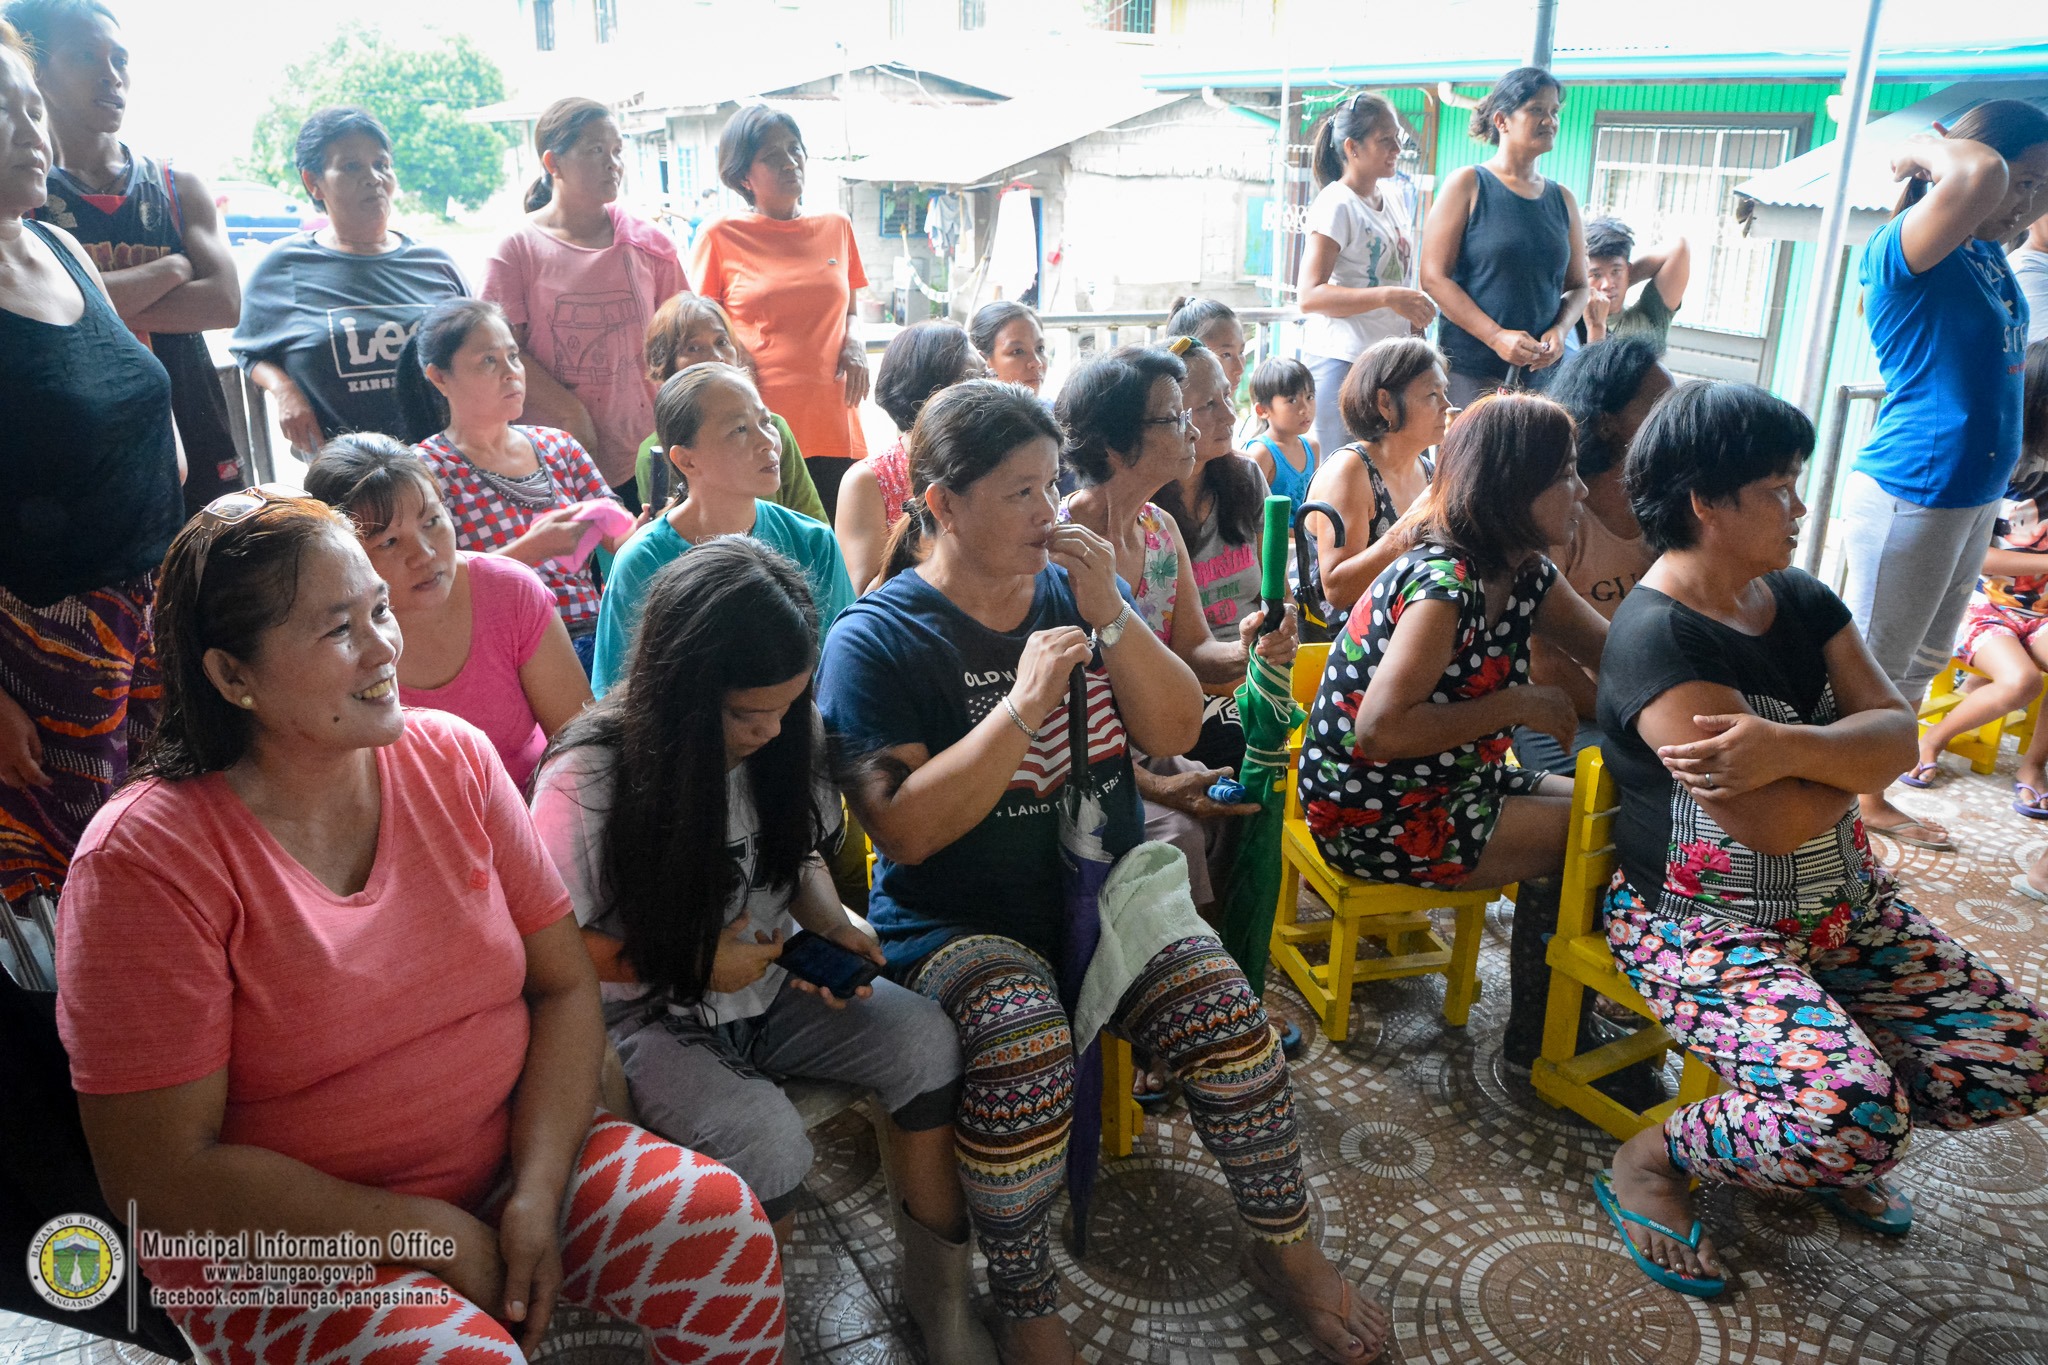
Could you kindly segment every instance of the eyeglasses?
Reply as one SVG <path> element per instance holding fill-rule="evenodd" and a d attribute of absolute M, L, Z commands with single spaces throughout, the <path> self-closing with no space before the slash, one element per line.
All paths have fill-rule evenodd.
<path fill-rule="evenodd" d="M 308 497 L 304 492 L 279 484 L 255 486 L 217 498 L 200 510 L 196 519 L 203 519 L 213 531 L 199 542 L 194 573 L 194 594 L 202 587 L 210 551 L 221 530 L 247 519 L 273 503 L 305 501 Z"/>
<path fill-rule="evenodd" d="M 1182 409 L 1178 414 L 1161 417 L 1148 417 L 1141 419 L 1141 426 L 1176 426 L 1184 430 L 1192 427 L 1194 416 L 1193 409 Z"/>

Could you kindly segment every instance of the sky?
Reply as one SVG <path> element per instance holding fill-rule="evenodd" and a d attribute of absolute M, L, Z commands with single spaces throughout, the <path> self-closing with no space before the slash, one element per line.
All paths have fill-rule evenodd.
<path fill-rule="evenodd" d="M 418 36 L 430 28 L 486 34 L 497 24 L 517 23 L 509 0 L 349 0 L 346 5 L 279 0 L 253 6 L 245 0 L 109 0 L 120 18 L 131 54 L 131 92 L 123 139 L 146 154 L 170 157 L 205 176 L 223 179 L 230 164 L 248 150 L 251 131 L 271 95 L 280 88 L 283 69 L 320 47 L 348 18 L 371 24 L 396 37 Z"/>

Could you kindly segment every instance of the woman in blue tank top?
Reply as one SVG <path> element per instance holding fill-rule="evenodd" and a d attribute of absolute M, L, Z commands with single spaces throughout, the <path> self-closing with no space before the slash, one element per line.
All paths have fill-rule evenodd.
<path fill-rule="evenodd" d="M 1448 178 L 1426 221 L 1421 259 L 1421 284 L 1442 312 L 1437 343 L 1449 362 L 1450 400 L 1460 407 L 1499 387 L 1544 389 L 1564 353 L 1564 338 L 1577 322 L 1589 297 L 1580 212 L 1571 191 L 1539 174 L 1535 163 L 1554 146 L 1563 91 L 1555 78 L 1541 68 L 1523 67 L 1505 74 L 1473 113 L 1469 134 L 1499 147 L 1495 155 L 1480 166 L 1459 169 Z"/>
<path fill-rule="evenodd" d="M 1950 656 L 2004 493 L 2019 459 L 2028 307 L 1999 244 L 2026 226 L 2048 181 L 2048 114 L 2027 101 L 1986 100 L 1946 128 L 1912 138 L 1894 155 L 1893 170 L 1906 183 L 1897 214 L 1863 248 L 1859 269 L 1865 315 L 1887 392 L 1876 423 L 1842 492 L 1847 574 L 1843 596 L 1875 659 L 1909 702 L 1917 703 L 1931 678 Z M 1901 843 L 1942 852 L 1954 849 L 1942 827 L 1909 816 L 1877 792 L 1861 797 L 1865 828 Z M 1913 785 L 1931 785 L 1940 769 L 1920 767 L 1909 774 Z"/>

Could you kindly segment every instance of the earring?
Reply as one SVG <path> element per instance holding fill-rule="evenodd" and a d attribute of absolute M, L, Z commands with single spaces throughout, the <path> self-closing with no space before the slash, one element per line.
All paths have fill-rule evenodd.
<path fill-rule="evenodd" d="M 239 705 L 245 709 L 253 710 L 255 707 L 255 702 L 252 696 L 245 695 L 239 700 Z"/>

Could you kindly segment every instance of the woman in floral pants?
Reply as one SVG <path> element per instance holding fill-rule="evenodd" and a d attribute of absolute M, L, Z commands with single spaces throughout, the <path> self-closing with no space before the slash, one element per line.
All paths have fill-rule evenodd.
<path fill-rule="evenodd" d="M 1686 1202 L 1690 1176 L 1762 1189 L 1812 1190 L 1851 1222 L 1897 1236 L 1911 1227 L 1911 1205 L 1883 1183 L 1918 1120 L 1961 1130 L 2048 1106 L 2048 1013 L 1905 902 L 1868 845 L 1853 793 L 1878 789 L 1915 760 L 1915 717 L 1871 657 L 1841 600 L 1810 576 L 1788 567 L 1802 505 L 1794 489 L 1814 434 L 1803 413 L 1757 388 L 1700 382 L 1680 386 L 1655 409 L 1631 448 L 1625 478 L 1638 519 L 1661 558 L 1617 610 L 1600 679 L 1599 718 L 1623 801 L 1614 831 L 1620 866 L 1605 904 L 1615 958 L 1672 1036 L 1716 1070 L 1726 1089 L 1630 1139 L 1595 1189 L 1644 1271 L 1677 1291 L 1708 1297 L 1724 1287 L 1723 1271 Z"/>

